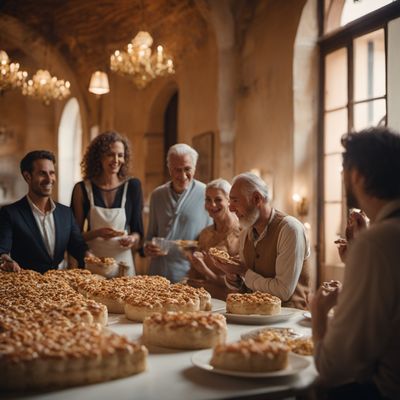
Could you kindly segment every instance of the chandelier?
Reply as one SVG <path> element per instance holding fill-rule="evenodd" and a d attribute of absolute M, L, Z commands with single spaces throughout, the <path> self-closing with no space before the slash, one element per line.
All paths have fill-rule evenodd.
<path fill-rule="evenodd" d="M 24 83 L 23 88 L 23 94 L 25 95 L 34 97 L 42 100 L 45 105 L 49 105 L 52 100 L 62 100 L 70 95 L 70 85 L 69 81 L 60 80 L 50 74 L 49 71 L 39 69 L 31 79 Z"/>
<path fill-rule="evenodd" d="M 153 38 L 148 32 L 140 31 L 127 46 L 125 51 L 116 50 L 110 57 L 110 66 L 111 70 L 125 77 L 130 78 L 138 89 L 144 88 L 155 78 L 175 73 L 172 59 L 166 55 L 162 46 L 157 46 L 157 51 L 153 54 L 151 47 L 153 43 Z"/>
<path fill-rule="evenodd" d="M 24 84 L 28 75 L 26 71 L 19 71 L 20 66 L 19 63 L 10 63 L 8 55 L 4 50 L 0 50 L 0 92 L 10 89 L 21 88 Z"/>

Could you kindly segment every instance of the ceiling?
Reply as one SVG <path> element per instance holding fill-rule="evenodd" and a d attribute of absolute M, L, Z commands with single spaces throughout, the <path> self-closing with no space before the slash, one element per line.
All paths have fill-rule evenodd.
<path fill-rule="evenodd" d="M 0 13 L 15 18 L 27 27 L 40 35 L 60 52 L 78 76 L 87 82 L 93 70 L 104 69 L 108 64 L 110 55 L 117 49 L 123 49 L 139 30 L 148 30 L 154 38 L 154 45 L 162 44 L 173 57 L 178 69 L 180 60 L 187 52 L 194 51 L 203 45 L 207 39 L 207 24 L 202 15 L 201 8 L 208 7 L 207 1 L 201 0 L 44 0 L 0 0 Z M 3 44 L 7 39 L 7 32 L 2 32 L 0 38 L 4 37 Z M 18 53 L 18 48 L 12 50 Z"/>

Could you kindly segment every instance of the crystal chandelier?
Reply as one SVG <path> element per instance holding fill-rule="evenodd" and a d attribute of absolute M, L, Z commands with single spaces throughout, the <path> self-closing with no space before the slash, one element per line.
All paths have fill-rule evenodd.
<path fill-rule="evenodd" d="M 144 31 L 140 31 L 127 46 L 126 51 L 116 50 L 110 58 L 110 66 L 111 70 L 123 76 L 130 78 L 137 88 L 141 89 L 147 86 L 153 79 L 166 75 L 175 73 L 172 58 L 166 56 L 163 47 L 159 45 L 156 52 L 152 54 L 152 49 L 153 39 L 149 33 Z"/>
<path fill-rule="evenodd" d="M 39 69 L 35 74 L 28 82 L 23 85 L 23 94 L 25 95 L 34 97 L 42 100 L 45 105 L 49 105 L 52 100 L 62 100 L 70 95 L 70 85 L 69 81 L 60 80 L 50 74 L 49 71 Z"/>
<path fill-rule="evenodd" d="M 26 71 L 19 71 L 20 66 L 19 63 L 10 63 L 8 55 L 4 50 L 0 50 L 0 92 L 10 89 L 21 88 L 24 84 L 28 75 Z"/>

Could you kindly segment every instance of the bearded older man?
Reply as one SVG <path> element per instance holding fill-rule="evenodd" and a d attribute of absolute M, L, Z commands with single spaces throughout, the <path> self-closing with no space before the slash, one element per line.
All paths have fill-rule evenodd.
<path fill-rule="evenodd" d="M 269 201 L 269 192 L 268 187 L 262 179 L 251 173 L 244 173 L 234 177 L 230 195 L 230 210 L 236 213 L 243 229 L 240 239 L 240 253 L 241 263 L 240 267 L 224 264 L 215 260 L 216 266 L 226 273 L 226 282 L 228 287 L 235 288 L 249 289 L 255 291 L 267 292 L 280 298 L 284 306 L 304 309 L 307 308 L 307 297 L 309 292 L 310 280 L 308 258 L 310 253 L 309 245 L 303 224 L 295 218 L 273 208 Z"/>

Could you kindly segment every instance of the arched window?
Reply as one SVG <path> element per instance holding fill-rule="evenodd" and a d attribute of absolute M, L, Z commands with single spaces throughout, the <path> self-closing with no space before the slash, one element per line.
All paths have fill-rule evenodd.
<path fill-rule="evenodd" d="M 67 103 L 63 111 L 59 127 L 58 136 L 58 201 L 69 206 L 70 203 L 73 186 L 80 178 L 80 165 L 81 157 L 82 135 L 81 119 L 79 109 L 79 104 L 76 98 L 71 98 Z"/>
<path fill-rule="evenodd" d="M 320 26 L 320 82 L 319 157 L 319 231 L 319 267 L 326 268 L 322 273 L 326 278 L 326 273 L 333 279 L 336 273 L 330 274 L 326 269 L 342 266 L 334 241 L 344 234 L 348 211 L 345 204 L 341 172 L 342 164 L 340 137 L 345 133 L 353 130 L 357 131 L 370 126 L 386 125 L 389 106 L 387 90 L 389 90 L 388 65 L 388 48 L 399 39 L 389 29 L 393 23 L 398 25 L 400 20 L 400 2 L 388 0 L 365 1 L 345 0 L 321 0 L 319 4 Z M 400 101 L 391 96 L 389 101 Z"/>

